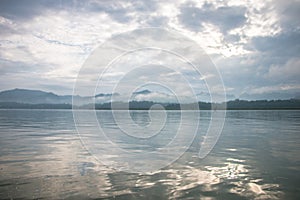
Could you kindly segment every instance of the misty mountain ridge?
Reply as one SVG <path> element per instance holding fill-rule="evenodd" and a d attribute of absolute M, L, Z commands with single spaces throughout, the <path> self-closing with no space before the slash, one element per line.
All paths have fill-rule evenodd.
<path fill-rule="evenodd" d="M 72 95 L 58 95 L 51 92 L 47 92 L 39 90 L 19 89 L 17 88 L 12 90 L 8 90 L 0 92 L 0 102 L 11 102 L 29 104 L 72 104 Z M 74 98 L 78 98 L 76 99 L 83 102 L 83 103 L 87 101 L 92 98 L 88 97 L 74 96 Z"/>
<path fill-rule="evenodd" d="M 72 95 L 58 95 L 51 92 L 47 92 L 40 90 L 23 89 L 15 88 L 16 89 L 8 90 L 0 92 L 0 102 L 10 102 L 28 104 L 72 104 Z M 99 103 L 106 103 L 111 101 L 112 96 L 116 97 L 122 102 L 121 95 L 118 93 L 100 93 L 93 96 L 73 96 L 79 104 L 89 104 L 94 102 Z M 138 96 L 142 97 L 151 93 L 153 93 L 149 90 L 143 90 L 132 93 L 132 100 L 135 100 Z"/>
<path fill-rule="evenodd" d="M 54 93 L 50 92 L 46 92 L 41 90 L 37 90 L 23 89 L 15 88 L 17 89 L 8 90 L 0 92 L 0 102 L 10 102 L 28 104 L 72 104 L 72 95 L 58 95 Z M 162 92 L 152 91 L 147 89 L 134 92 L 131 96 L 130 101 L 149 101 L 165 103 L 177 103 L 176 98 L 174 95 L 167 94 Z M 113 95 L 114 97 L 114 101 L 118 101 L 123 102 L 122 95 L 118 93 L 100 93 L 93 96 L 74 96 L 75 101 L 82 105 L 86 104 L 99 103 L 107 103 L 111 102 Z M 201 92 L 196 97 L 202 97 L 202 102 L 209 102 L 209 94 Z M 227 94 L 228 100 L 235 100 L 234 95 Z M 250 95 L 244 95 L 243 96 L 251 99 L 252 100 Z M 299 99 L 298 97 L 294 99 Z"/>
<path fill-rule="evenodd" d="M 8 90 L 0 92 L 0 102 L 11 102 L 29 104 L 72 104 L 72 95 L 58 95 L 51 92 L 47 92 L 39 90 L 22 89 L 16 88 L 17 89 Z M 93 96 L 74 96 L 76 103 L 81 104 L 90 104 L 95 102 L 98 103 L 107 103 L 111 101 L 113 96 L 115 101 L 123 101 L 123 96 L 118 93 L 100 93 Z M 158 101 L 161 99 L 165 99 L 164 102 L 172 101 L 176 101 L 176 98 L 167 94 L 158 92 L 153 92 L 147 89 L 145 90 L 137 91 L 132 94 L 130 100 L 145 101 L 149 100 L 150 101 Z"/>
<path fill-rule="evenodd" d="M 16 89 L 4 91 L 0 92 L 0 102 L 9 102 L 24 103 L 37 104 L 46 103 L 50 104 L 59 103 L 70 103 L 72 99 L 72 96 L 68 95 L 64 96 L 60 96 L 55 94 L 51 92 L 46 92 L 38 90 L 34 90 L 20 89 L 16 88 Z"/>

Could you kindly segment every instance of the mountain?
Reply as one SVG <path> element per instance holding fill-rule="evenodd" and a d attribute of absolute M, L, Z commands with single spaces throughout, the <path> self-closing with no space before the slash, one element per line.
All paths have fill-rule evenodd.
<path fill-rule="evenodd" d="M 143 94 L 141 95 L 149 94 L 152 92 L 150 91 L 146 89 L 147 90 L 143 90 L 136 92 L 134 92 L 133 95 L 138 95 Z"/>
<path fill-rule="evenodd" d="M 18 89 L 9 90 L 0 92 L 0 102 L 9 102 L 31 104 L 72 104 L 72 95 L 58 95 L 51 92 L 47 92 L 39 90 Z M 133 92 L 131 97 L 131 101 L 149 101 L 165 103 L 177 103 L 178 100 L 175 95 L 162 92 L 152 91 L 146 89 L 134 92 Z M 114 97 L 113 101 L 124 101 L 125 96 L 118 93 L 100 93 L 93 96 L 73 96 L 76 100 L 76 105 L 90 104 L 95 103 L 99 104 L 104 103 L 108 103 L 112 101 L 112 97 Z M 205 93 L 201 93 L 197 95 L 198 101 L 209 102 L 211 97 Z M 192 103 L 191 100 L 193 98 L 182 96 L 183 103 Z"/>
<path fill-rule="evenodd" d="M 198 101 L 206 102 L 210 102 L 212 97 L 212 94 L 211 94 L 207 92 L 199 92 L 201 93 L 196 94 Z M 216 93 L 213 94 L 215 99 L 220 101 L 224 101 L 224 96 Z M 226 100 L 228 101 L 236 99 L 235 95 L 226 93 Z"/>
<path fill-rule="evenodd" d="M 58 95 L 51 92 L 47 92 L 39 90 L 20 89 L 16 88 L 16 89 L 4 91 L 0 92 L 0 102 L 12 103 L 29 104 L 72 104 L 72 95 Z M 105 94 L 101 93 L 94 96 L 89 96 L 85 97 L 79 96 L 74 96 L 75 99 L 76 97 L 76 102 L 81 105 L 93 103 L 95 100 L 97 104 L 98 103 L 108 102 L 113 94 Z M 114 95 L 118 96 L 120 94 L 114 94 Z"/>
<path fill-rule="evenodd" d="M 257 100 L 287 100 L 292 98 L 296 98 L 294 97 L 298 95 L 297 94 L 293 94 L 281 92 L 271 92 L 267 93 L 252 94 L 244 93 L 243 93 L 237 98 L 250 101 Z"/>
<path fill-rule="evenodd" d="M 16 108 L 39 109 L 72 109 L 72 95 L 58 95 L 50 92 L 46 92 L 38 90 L 14 89 L 0 92 L 0 108 Z M 178 102 L 173 102 L 174 96 L 163 93 L 146 90 L 144 90 L 133 93 L 134 98 L 129 101 L 129 109 L 148 109 L 155 104 L 161 104 L 165 109 L 172 110 L 179 110 L 182 104 L 186 110 L 192 108 L 194 103 L 187 101 L 180 105 Z M 288 100 L 254 100 L 256 101 L 239 100 L 239 99 L 227 101 L 227 109 L 231 110 L 240 109 L 260 109 L 258 110 L 267 109 L 300 109 L 300 100 L 296 98 L 292 98 Z M 96 106 L 96 109 L 111 109 L 111 96 L 116 96 L 118 97 L 114 103 L 118 109 L 127 109 L 126 102 L 122 100 L 122 95 L 117 93 L 113 94 L 107 94 L 101 93 L 94 96 L 88 96 L 84 97 L 80 96 L 74 96 L 76 103 L 74 106 L 85 109 L 92 109 Z M 199 101 L 198 104 L 200 109 L 206 110 L 211 108 L 216 109 L 224 109 L 224 103 L 207 103 Z"/>
<path fill-rule="evenodd" d="M 14 102 L 19 103 L 36 104 L 40 104 L 44 103 L 49 104 L 60 104 L 64 103 L 68 104 L 72 102 L 72 96 L 69 95 L 65 96 L 59 96 L 55 94 L 50 92 L 46 92 L 38 90 L 17 89 L 12 89 L 14 90 L 9 90 L 0 92 L 0 102 Z"/>

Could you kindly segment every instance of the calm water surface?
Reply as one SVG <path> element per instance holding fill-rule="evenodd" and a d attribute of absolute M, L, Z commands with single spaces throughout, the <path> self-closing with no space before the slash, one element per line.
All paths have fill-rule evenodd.
<path fill-rule="evenodd" d="M 174 163 L 162 169 L 150 173 L 142 174 L 115 171 L 98 162 L 94 157 L 90 155 L 82 145 L 77 135 L 71 110 L 0 110 L 0 199 L 13 199 L 17 198 L 28 199 L 121 199 L 300 199 L 300 111 L 228 111 L 223 133 L 213 151 L 205 159 L 199 159 L 197 156 L 210 114 L 210 111 L 201 111 L 201 117 L 200 130 L 190 148 Z M 119 131 L 109 111 L 97 111 L 97 115 L 107 132 L 112 134 L 111 141 L 118 141 L 123 139 L 113 134 Z M 136 123 L 141 125 L 149 123 L 149 117 L 145 111 L 133 111 L 132 116 Z M 177 127 L 180 112 L 170 110 L 166 126 Z M 142 149 L 159 147 L 165 144 L 154 140 L 149 144 L 140 144 L 136 146 Z M 126 149 L 126 144 L 133 141 L 124 141 L 122 143 Z"/>

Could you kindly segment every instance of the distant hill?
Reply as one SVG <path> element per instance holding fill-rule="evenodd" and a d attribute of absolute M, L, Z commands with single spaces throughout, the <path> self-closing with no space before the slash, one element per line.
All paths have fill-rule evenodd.
<path fill-rule="evenodd" d="M 50 92 L 46 92 L 38 90 L 14 89 L 0 92 L 0 108 L 5 109 L 21 108 L 28 109 L 72 109 L 72 95 L 67 95 L 61 96 Z M 232 110 L 252 110 L 275 109 L 300 109 L 300 99 L 278 100 L 261 100 L 249 101 L 236 99 L 236 100 L 226 102 L 227 109 Z M 175 103 L 147 101 L 141 100 L 139 101 L 133 100 L 129 102 L 129 109 L 138 110 L 146 110 L 151 108 L 155 104 L 159 104 L 168 110 L 179 110 L 183 108 L 188 110 L 194 108 L 195 103 L 199 105 L 199 109 L 207 110 L 214 109 L 212 110 L 224 109 L 225 103 L 214 103 L 198 102 L 181 104 Z M 111 109 L 111 104 L 110 99 L 113 94 L 105 94 L 101 93 L 94 96 L 83 97 L 79 96 L 74 96 L 75 100 L 81 104 L 76 105 L 77 108 L 86 109 L 93 109 L 95 108 L 100 110 Z M 128 109 L 128 105 L 124 102 L 120 101 L 114 103 L 116 109 Z M 147 90 L 141 90 L 143 91 L 136 92 L 132 95 L 144 95 L 151 94 L 151 91 Z M 116 97 L 121 95 L 116 93 Z"/>
<path fill-rule="evenodd" d="M 145 94 L 149 94 L 152 92 L 148 90 L 141 90 L 143 91 L 138 91 L 133 93 L 134 95 Z"/>
<path fill-rule="evenodd" d="M 0 93 L 0 102 L 13 102 L 17 103 L 38 104 L 43 104 L 41 103 L 48 104 L 66 103 L 70 104 L 72 101 L 72 96 L 68 95 L 69 96 L 59 96 L 55 94 L 50 92 L 46 92 L 38 90 L 17 89 L 12 89 L 14 90 L 9 90 L 1 92 Z"/>
<path fill-rule="evenodd" d="M 0 102 L 10 103 L 29 104 L 72 104 L 72 95 L 58 95 L 51 92 L 47 92 L 39 90 L 17 89 L 12 89 L 14 90 L 9 90 L 0 92 Z M 104 97 L 110 98 L 112 94 L 101 94 L 103 93 L 90 97 L 73 96 L 76 98 L 76 101 L 82 104 L 87 104 L 93 102 L 96 98 L 96 100 L 100 99 Z"/>

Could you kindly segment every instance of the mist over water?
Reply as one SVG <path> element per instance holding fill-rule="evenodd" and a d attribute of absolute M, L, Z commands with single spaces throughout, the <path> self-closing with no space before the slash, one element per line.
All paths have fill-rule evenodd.
<path fill-rule="evenodd" d="M 86 150 L 78 137 L 71 110 L 0 110 L 0 199 L 22 198 L 31 199 L 35 198 L 58 199 L 64 198 L 77 199 L 94 199 L 98 198 L 113 199 L 159 199 L 280 199 L 300 199 L 300 154 L 300 111 L 227 111 L 225 126 L 219 140 L 211 153 L 202 160 L 197 156 L 207 129 L 212 111 L 200 111 L 200 118 L 199 129 L 192 144 L 184 154 L 175 162 L 159 170 L 143 173 L 131 173 L 119 171 L 104 165 Z M 149 140 L 137 140 L 127 135 L 122 134 L 112 117 L 111 111 L 97 111 L 96 114 L 101 125 L 110 140 L 125 149 L 139 152 L 155 150 L 169 143 L 173 136 L 176 125 L 181 116 L 180 111 L 167 111 L 166 125 L 162 130 L 163 138 L 158 140 L 155 135 Z M 136 124 L 146 127 L 150 123 L 149 116 L 146 111 L 131 111 L 131 116 Z M 86 127 L 81 127 L 87 134 L 96 135 L 87 122 Z M 111 152 L 101 156 L 107 160 L 114 156 L 114 146 L 111 146 Z M 179 142 L 177 148 L 183 148 Z M 191 122 L 198 119 L 190 118 Z M 156 119 L 161 115 L 155 115 Z"/>

